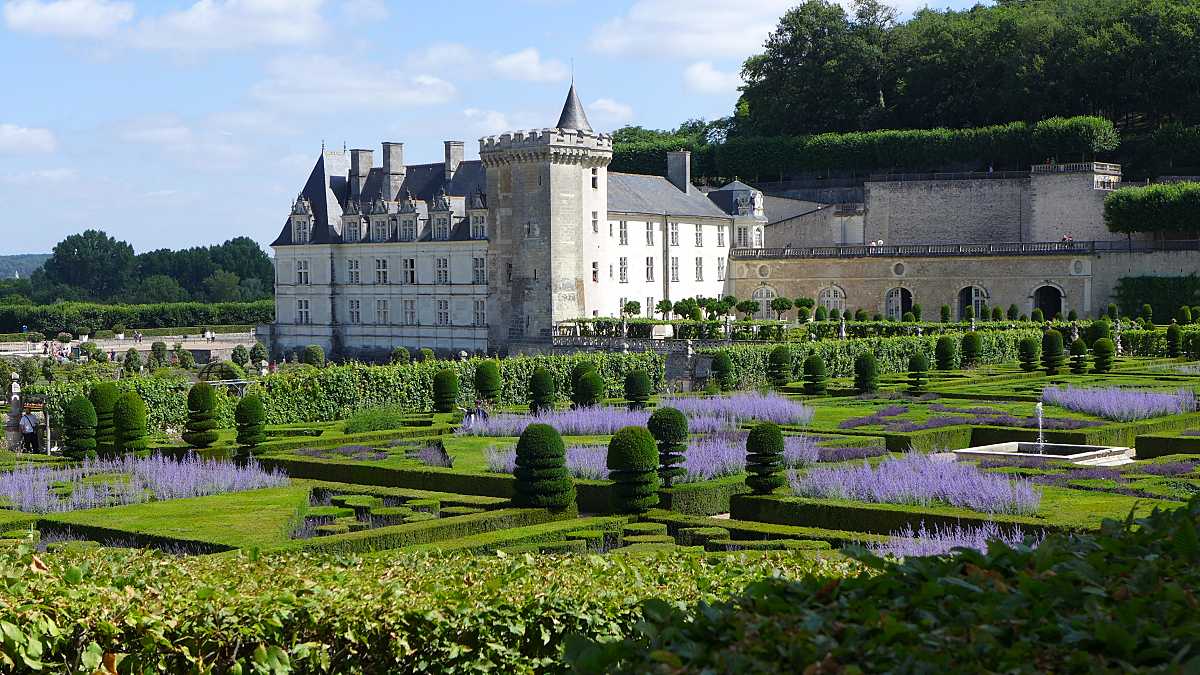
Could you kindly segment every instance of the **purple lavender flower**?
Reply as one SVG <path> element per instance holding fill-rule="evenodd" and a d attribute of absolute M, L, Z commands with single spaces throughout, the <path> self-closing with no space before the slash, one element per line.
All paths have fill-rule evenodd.
<path fill-rule="evenodd" d="M 847 499 L 877 503 L 909 504 L 927 506 L 939 503 L 990 513 L 1030 514 L 1037 511 L 1041 496 L 1028 481 L 984 473 L 975 464 L 935 458 L 913 451 L 900 458 L 885 459 L 873 468 L 867 461 L 860 466 L 810 469 L 805 475 L 794 470 L 789 472 L 789 483 L 794 494 L 807 497 Z"/>
<path fill-rule="evenodd" d="M 817 462 L 832 463 L 857 460 L 886 455 L 888 451 L 884 446 L 870 446 L 866 447 L 843 447 L 827 448 L 823 447 L 817 448 L 818 454 Z"/>
<path fill-rule="evenodd" d="M 947 554 L 958 548 L 970 548 L 986 553 L 988 542 L 997 541 L 1012 548 L 1023 543 L 1028 535 L 1020 528 L 1001 529 L 994 521 L 988 521 L 979 527 L 964 527 L 957 525 L 945 527 L 936 525 L 931 529 L 927 529 L 923 521 L 915 532 L 910 525 L 899 531 L 891 533 L 891 540 L 870 547 L 879 556 L 898 558 Z M 1039 545 L 1043 537 L 1038 537 L 1030 543 L 1033 548 Z"/>
<path fill-rule="evenodd" d="M 1189 389 L 1181 388 L 1174 394 L 1114 387 L 1102 388 L 1077 388 L 1069 386 L 1063 387 L 1049 386 L 1043 389 L 1042 398 L 1044 403 L 1116 421 L 1125 422 L 1196 411 L 1195 393 Z"/>
<path fill-rule="evenodd" d="M 809 423 L 813 415 L 813 409 L 796 401 L 776 393 L 743 392 L 724 396 L 700 397 L 670 397 L 660 400 L 660 407 L 675 407 L 690 419 L 697 416 L 711 416 L 731 420 L 731 427 L 753 420 L 768 421 L 781 425 L 804 425 Z"/>
<path fill-rule="evenodd" d="M 907 406 L 899 405 L 890 405 L 879 410 L 869 415 L 845 420 L 838 424 L 840 429 L 850 429 L 863 426 L 880 425 L 884 423 L 887 418 L 905 414 L 910 410 Z"/>
<path fill-rule="evenodd" d="M 420 447 L 415 454 L 415 458 L 419 461 L 428 466 L 444 468 L 453 468 L 453 459 L 447 452 L 444 446 L 440 443 L 428 443 Z"/>
<path fill-rule="evenodd" d="M 592 445 L 594 446 L 570 446 L 565 449 L 565 459 L 568 470 L 573 477 L 581 479 L 602 480 L 608 478 L 607 459 L 607 446 Z M 488 472 L 510 474 L 514 472 L 516 465 L 516 449 L 500 450 L 490 446 L 483 451 Z"/>
<path fill-rule="evenodd" d="M 1187 461 L 1178 461 L 1159 464 L 1149 464 L 1136 467 L 1136 471 L 1140 473 L 1159 476 L 1175 476 L 1188 474 L 1194 472 L 1197 465 L 1193 462 Z"/>

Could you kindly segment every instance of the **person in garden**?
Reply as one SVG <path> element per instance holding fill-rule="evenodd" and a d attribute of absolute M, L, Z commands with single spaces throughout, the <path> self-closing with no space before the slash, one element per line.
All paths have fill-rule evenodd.
<path fill-rule="evenodd" d="M 37 452 L 39 448 L 37 436 L 37 420 L 30 411 L 24 411 L 19 421 L 19 428 L 22 435 L 25 449 L 29 452 Z"/>

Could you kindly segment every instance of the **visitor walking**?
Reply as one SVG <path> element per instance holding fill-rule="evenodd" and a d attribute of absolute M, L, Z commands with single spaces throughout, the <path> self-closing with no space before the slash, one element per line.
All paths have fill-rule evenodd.
<path fill-rule="evenodd" d="M 30 411 L 25 411 L 19 421 L 19 428 L 22 435 L 25 449 L 29 452 L 34 453 L 38 451 L 37 427 L 37 421 Z"/>

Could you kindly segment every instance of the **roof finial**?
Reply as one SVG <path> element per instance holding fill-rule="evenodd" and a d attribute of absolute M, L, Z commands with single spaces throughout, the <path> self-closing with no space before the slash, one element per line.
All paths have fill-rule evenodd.
<path fill-rule="evenodd" d="M 321 152 L 324 153 L 326 148 L 325 140 L 323 138 L 321 141 Z"/>

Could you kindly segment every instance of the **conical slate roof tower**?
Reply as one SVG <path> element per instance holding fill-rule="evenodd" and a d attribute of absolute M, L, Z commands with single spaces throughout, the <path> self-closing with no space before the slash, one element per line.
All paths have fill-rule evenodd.
<path fill-rule="evenodd" d="M 573 81 L 572 82 L 564 106 L 556 127 L 562 129 L 581 130 L 589 133 L 593 131 L 589 123 L 585 112 L 577 94 Z"/>

